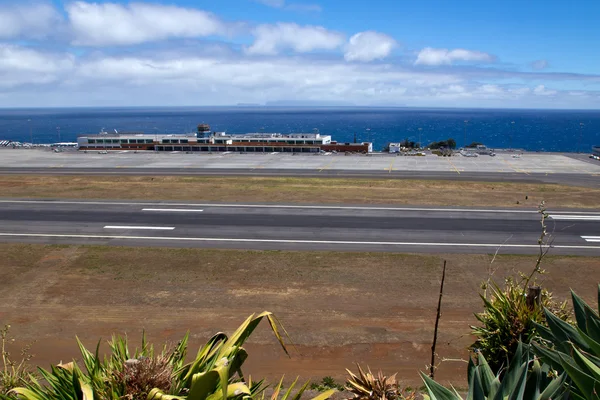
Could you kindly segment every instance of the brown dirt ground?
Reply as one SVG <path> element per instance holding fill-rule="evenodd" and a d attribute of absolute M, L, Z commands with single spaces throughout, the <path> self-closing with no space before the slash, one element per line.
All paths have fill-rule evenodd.
<path fill-rule="evenodd" d="M 177 341 L 188 329 L 191 333 L 191 353 L 216 331 L 232 332 L 250 313 L 266 310 L 274 312 L 286 327 L 297 347 L 287 359 L 266 326 L 259 327 L 247 347 L 251 354 L 245 372 L 274 381 L 281 376 L 320 379 L 328 374 L 343 381 L 346 368 L 353 368 L 355 362 L 389 373 L 397 372 L 402 383 L 417 387 L 422 386 L 417 373 L 428 364 L 443 259 L 449 260 L 438 346 L 439 357 L 458 359 L 468 357 L 466 347 L 470 344 L 469 325 L 474 323 L 473 313 L 480 310 L 479 285 L 487 276 L 492 257 L 488 255 L 422 255 L 367 253 L 257 251 L 0 244 L 0 324 L 10 323 L 20 345 L 35 339 L 33 363 L 44 366 L 77 357 L 76 334 L 91 349 L 100 338 L 106 339 L 113 333 L 127 333 L 137 344 L 144 329 L 152 342 Z M 594 305 L 600 265 L 598 258 L 552 256 L 545 260 L 546 275 L 544 285 L 555 293 L 556 298 L 566 299 L 571 287 Z M 493 263 L 498 280 L 518 270 L 529 271 L 535 261 L 531 256 L 499 256 Z M 437 378 L 464 388 L 466 364 L 446 360 L 439 367 Z"/>
<path fill-rule="evenodd" d="M 600 208 L 600 189 L 595 189 L 547 184 L 505 183 L 380 179 L 291 178 L 250 177 L 191 177 L 79 176 L 23 176 L 0 176 L 0 196 L 8 198 L 136 199 L 141 200 L 180 200 L 234 202 L 274 202 L 370 204 L 427 205 L 521 207 L 535 207 L 543 200 L 552 207 Z"/>

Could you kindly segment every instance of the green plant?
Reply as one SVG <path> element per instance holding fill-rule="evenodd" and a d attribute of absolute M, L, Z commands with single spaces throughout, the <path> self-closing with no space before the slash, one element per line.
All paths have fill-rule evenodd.
<path fill-rule="evenodd" d="M 10 332 L 11 325 L 6 324 L 0 331 L 0 335 L 2 358 L 2 368 L 0 371 L 0 395 L 4 396 L 8 396 L 12 389 L 21 385 L 28 381 L 30 376 L 28 362 L 33 357 L 30 351 L 32 344 L 29 344 L 22 348 L 20 354 L 21 360 L 17 361 L 12 358 L 10 353 L 7 348 L 9 343 L 14 343 L 15 339 L 11 337 Z"/>
<path fill-rule="evenodd" d="M 415 394 L 411 392 L 401 390 L 396 380 L 396 374 L 389 376 L 384 376 L 381 370 L 375 376 L 367 366 L 367 373 L 357 363 L 358 375 L 347 369 L 347 371 L 350 376 L 346 382 L 346 390 L 350 391 L 353 395 L 353 399 L 368 400 L 391 400 L 404 399 L 411 400 L 415 398 Z"/>
<path fill-rule="evenodd" d="M 321 382 L 317 383 L 315 382 L 310 385 L 310 389 L 315 391 L 324 392 L 331 389 L 335 389 L 341 391 L 345 390 L 344 386 L 339 384 L 330 376 L 325 376 L 327 377 L 322 378 Z"/>
<path fill-rule="evenodd" d="M 541 290 L 539 302 L 527 302 L 528 291 L 524 286 L 522 281 L 518 282 L 510 278 L 505 280 L 504 289 L 491 282 L 491 297 L 489 301 L 485 296 L 481 295 L 484 306 L 484 311 L 476 315 L 476 319 L 480 322 L 481 326 L 472 326 L 472 332 L 477 338 L 470 348 L 480 353 L 485 357 L 493 371 L 498 371 L 512 358 L 520 340 L 528 343 L 540 333 L 538 327 L 547 324 L 543 308 L 551 308 L 563 319 L 568 319 L 569 315 L 565 303 L 559 304 L 553 300 L 552 294 L 545 290 Z"/>
<path fill-rule="evenodd" d="M 541 234 L 538 240 L 539 252 L 534 268 L 529 275 L 521 274 L 519 278 L 506 278 L 503 287 L 492 281 L 491 276 L 482 286 L 484 293 L 480 295 L 484 305 L 483 312 L 476 314 L 476 319 L 480 322 L 480 326 L 471 326 L 472 332 L 478 339 L 470 346 L 471 350 L 479 352 L 484 356 L 493 371 L 497 372 L 511 360 L 520 340 L 528 343 L 538 335 L 538 326 L 546 326 L 546 319 L 543 309 L 547 308 L 553 311 L 563 320 L 568 320 L 570 315 L 566 302 L 560 304 L 554 300 L 551 293 L 535 284 L 535 276 L 546 273 L 541 267 L 543 259 L 551 247 L 551 238 L 547 231 L 546 221 L 547 215 L 543 201 L 538 208 L 541 215 Z"/>
<path fill-rule="evenodd" d="M 224 333 L 217 333 L 200 349 L 192 362 L 185 364 L 188 339 L 188 334 L 172 350 L 164 346 L 161 352 L 155 354 L 153 346 L 147 343 L 143 335 L 141 348 L 130 354 L 127 338 L 115 337 L 109 342 L 110 356 L 101 360 L 98 353 L 99 343 L 94 354 L 88 350 L 78 341 L 85 372 L 75 362 L 51 367 L 50 371 L 39 369 L 45 383 L 34 380 L 12 391 L 22 399 L 33 400 L 202 400 L 250 399 L 264 397 L 263 381 L 246 380 L 242 372 L 242 365 L 249 355 L 242 346 L 265 317 L 285 353 L 289 354 L 279 331 L 279 325 L 272 313 L 264 312 L 257 315 L 251 315 L 230 337 Z M 319 400 L 327 399 L 336 390 L 330 390 L 318 396 Z M 294 395 L 293 400 L 297 400 L 307 386 L 308 382 Z M 290 398 L 294 383 L 285 394 L 282 400 Z M 278 395 L 282 382 L 275 388 Z"/>
<path fill-rule="evenodd" d="M 566 375 L 557 376 L 545 366 L 541 365 L 538 359 L 531 356 L 528 347 L 519 342 L 512 359 L 505 372 L 501 376 L 500 372 L 495 375 L 481 352 L 476 354 L 476 363 L 470 358 L 468 369 L 468 376 L 469 386 L 466 399 L 497 400 L 511 399 L 542 400 L 551 400 L 568 399 L 568 394 L 563 384 Z M 421 372 L 428 394 L 423 397 L 428 400 L 463 400 L 462 396 L 455 389 L 449 390 Z"/>
<path fill-rule="evenodd" d="M 544 310 L 549 327 L 537 326 L 540 334 L 540 339 L 532 343 L 533 350 L 543 361 L 559 371 L 564 371 L 568 376 L 573 398 L 578 399 L 600 399 L 600 285 L 598 285 L 598 295 L 599 307 L 597 312 L 572 291 L 573 306 L 576 319 L 576 325 L 568 323 L 547 309 Z"/>

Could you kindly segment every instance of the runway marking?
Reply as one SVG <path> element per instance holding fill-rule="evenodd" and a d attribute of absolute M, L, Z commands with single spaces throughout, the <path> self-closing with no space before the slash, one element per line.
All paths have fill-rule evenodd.
<path fill-rule="evenodd" d="M 103 229 L 128 229 L 149 230 L 173 230 L 176 228 L 174 227 L 160 227 L 140 226 L 114 226 L 108 225 L 103 227 L 105 228 Z"/>
<path fill-rule="evenodd" d="M 460 176 L 460 172 L 455 165 L 451 162 L 449 158 L 448 157 L 448 161 L 450 165 L 454 168 L 455 172 L 457 172 Z"/>
<path fill-rule="evenodd" d="M 600 242 L 600 236 L 581 236 L 582 238 L 588 242 Z"/>
<path fill-rule="evenodd" d="M 506 163 L 508 165 L 516 172 L 525 173 L 526 175 L 530 175 L 527 171 L 517 168 L 507 161 L 503 159 L 502 161 Z"/>
<path fill-rule="evenodd" d="M 384 211 L 421 211 L 444 212 L 462 212 L 485 213 L 505 213 L 528 214 L 539 214 L 538 210 L 506 209 L 477 209 L 455 208 L 391 207 L 342 206 L 313 205 L 289 205 L 267 204 L 259 204 L 203 203 L 168 203 L 130 202 L 111 202 L 87 201 L 19 200 L 8 200 L 0 199 L 0 203 L 33 204 L 45 204 L 49 205 L 58 204 L 88 205 L 125 206 L 154 206 L 177 207 L 204 207 L 227 208 L 262 208 L 285 209 L 315 209 L 338 210 L 361 210 Z M 589 212 L 581 211 L 560 211 L 561 214 L 600 215 L 600 211 Z M 166 210 L 162 208 L 158 210 Z"/>
<path fill-rule="evenodd" d="M 205 210 L 201 209 L 172 209 L 154 208 L 143 208 L 142 211 L 148 211 L 167 212 L 202 212 Z"/>
<path fill-rule="evenodd" d="M 394 160 L 392 158 L 392 162 L 391 160 L 389 167 L 384 169 L 385 170 L 389 172 L 387 173 L 391 173 L 393 169 Z"/>
<path fill-rule="evenodd" d="M 329 169 L 332 164 L 336 161 L 335 158 L 333 159 L 327 164 L 319 169 L 317 170 L 320 172 L 321 172 L 326 169 Z"/>
<path fill-rule="evenodd" d="M 435 247 L 470 247 L 493 248 L 503 247 L 506 248 L 527 248 L 538 249 L 540 245 L 514 244 L 492 243 L 451 243 L 443 242 L 439 243 L 431 242 L 396 242 L 374 241 L 350 241 L 328 240 L 305 240 L 283 239 L 260 239 L 238 238 L 220 238 L 198 237 L 163 237 L 141 236 L 107 235 L 58 234 L 26 233 L 9 233 L 3 232 L 0 236 L 7 237 L 27 237 L 60 238 L 105 239 L 176 241 L 209 242 L 229 242 L 252 243 L 270 243 L 293 244 L 318 244 L 357 245 L 390 246 L 412 246 Z M 600 250 L 600 246 L 570 245 L 552 245 L 551 248 L 564 249 L 585 249 Z"/>
<path fill-rule="evenodd" d="M 553 215 L 551 214 L 548 216 L 552 219 L 557 220 L 572 220 L 591 221 L 600 221 L 600 215 L 561 215 L 557 214 Z"/>

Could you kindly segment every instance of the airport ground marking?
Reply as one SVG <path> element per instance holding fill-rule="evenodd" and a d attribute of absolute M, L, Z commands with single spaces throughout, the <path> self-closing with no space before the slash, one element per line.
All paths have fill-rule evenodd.
<path fill-rule="evenodd" d="M 111 225 L 104 226 L 104 229 L 118 229 L 139 230 L 174 230 L 175 228 L 176 227 L 172 227 L 140 226 L 130 226 L 112 225 Z"/>
<path fill-rule="evenodd" d="M 390 163 L 389 167 L 384 169 L 385 170 L 389 172 L 387 173 L 391 173 L 393 169 L 394 161 L 396 160 L 392 159 L 392 161 Z"/>
<path fill-rule="evenodd" d="M 202 212 L 205 210 L 201 209 L 177 209 L 151 208 L 143 208 L 142 211 L 162 212 Z"/>
<path fill-rule="evenodd" d="M 175 207 L 204 207 L 227 208 L 262 208 L 285 209 L 317 209 L 340 210 L 359 210 L 382 211 L 412 211 L 451 212 L 495 213 L 535 214 L 539 214 L 539 211 L 533 209 L 529 210 L 517 209 L 489 209 L 445 208 L 407 207 L 379 207 L 357 206 L 315 205 L 266 204 L 205 203 L 163 203 L 141 202 L 118 202 L 96 201 L 42 200 L 14 200 L 0 199 L 0 204 L 4 203 L 7 204 L 13 203 L 18 204 L 43 204 L 50 205 L 54 204 L 89 205 L 124 206 L 152 206 Z M 570 211 L 556 211 L 556 213 L 566 214 L 595 215 L 600 215 L 600 211 Z M 163 207 L 158 210 L 165 210 Z M 553 211 L 546 211 L 550 213 Z"/>
<path fill-rule="evenodd" d="M 569 220 L 590 221 L 600 221 L 600 215 L 577 215 L 569 214 L 571 215 L 555 214 L 549 214 L 549 217 L 554 220 Z"/>
<path fill-rule="evenodd" d="M 332 164 L 333 166 L 333 163 L 337 160 L 334 158 L 332 158 L 330 162 L 324 166 L 317 170 L 320 172 L 322 172 L 324 170 L 329 169 Z"/>
<path fill-rule="evenodd" d="M 1 232 L 0 237 L 30 237 L 53 238 L 93 239 L 116 240 L 143 240 L 166 241 L 199 242 L 228 242 L 251 243 L 305 244 L 328 245 L 358 245 L 391 246 L 452 247 L 511 248 L 526 248 L 537 249 L 540 245 L 516 244 L 490 243 L 459 243 L 437 242 L 397 242 L 375 241 L 353 241 L 329 240 L 276 239 L 234 238 L 189 237 L 130 236 L 122 235 L 94 235 L 72 234 L 28 233 L 17 233 Z M 572 245 L 551 245 L 550 247 L 558 249 L 579 249 L 600 250 L 600 246 Z"/>
<path fill-rule="evenodd" d="M 596 242 L 600 243 L 600 236 L 580 236 L 587 242 Z"/>
<path fill-rule="evenodd" d="M 515 172 L 524 173 L 527 175 L 530 175 L 529 172 L 526 171 L 518 168 L 514 166 L 510 163 L 507 161 L 503 159 L 502 161 L 504 162 L 512 168 Z"/>
<path fill-rule="evenodd" d="M 456 166 L 451 162 L 449 158 L 448 157 L 448 161 L 450 165 L 454 168 L 455 172 L 460 175 L 460 172 Z"/>

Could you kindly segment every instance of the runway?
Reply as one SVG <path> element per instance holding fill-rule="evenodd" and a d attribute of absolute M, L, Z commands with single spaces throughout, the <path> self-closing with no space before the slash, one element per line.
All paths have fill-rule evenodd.
<path fill-rule="evenodd" d="M 288 250 L 325 250 L 390 252 L 536 254 L 539 250 L 537 242 L 540 235 L 540 215 L 534 210 L 342 206 L 271 204 L 235 204 L 105 201 L 0 200 L 0 241 L 55 244 L 89 244 L 131 246 L 148 246 Z M 572 210 L 551 210 L 546 229 L 553 235 L 550 254 L 600 256 L 600 212 Z"/>
<path fill-rule="evenodd" d="M 362 178 L 434 180 L 465 181 L 494 182 L 510 182 L 552 184 L 557 184 L 595 188 L 600 188 L 600 180 L 597 175 L 574 173 L 530 173 L 526 174 L 514 172 L 482 172 L 464 171 L 459 174 L 445 171 L 411 171 L 395 170 L 389 171 L 367 170 L 342 170 L 272 169 L 200 168 L 137 168 L 133 169 L 69 167 L 55 168 L 0 168 L 0 175 L 26 175 L 103 176 L 228 176 L 237 177 L 241 176 L 254 177 L 302 177 L 327 178 Z"/>

